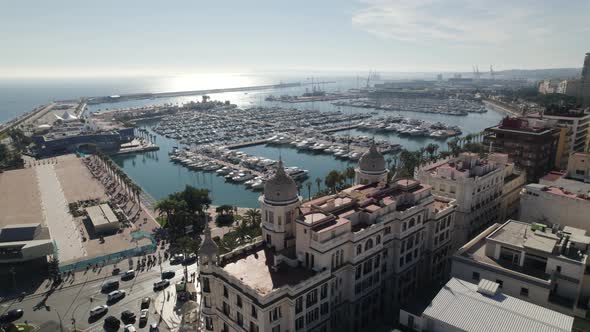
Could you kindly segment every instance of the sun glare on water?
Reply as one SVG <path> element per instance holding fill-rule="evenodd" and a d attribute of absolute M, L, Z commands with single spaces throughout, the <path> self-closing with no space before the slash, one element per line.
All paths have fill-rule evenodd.
<path fill-rule="evenodd" d="M 186 91 L 210 89 L 215 89 L 252 86 L 254 85 L 265 84 L 255 77 L 241 74 L 220 73 L 218 74 L 209 73 L 207 74 L 196 74 L 167 77 L 162 79 L 162 85 L 159 90 L 167 92 L 172 91 Z"/>

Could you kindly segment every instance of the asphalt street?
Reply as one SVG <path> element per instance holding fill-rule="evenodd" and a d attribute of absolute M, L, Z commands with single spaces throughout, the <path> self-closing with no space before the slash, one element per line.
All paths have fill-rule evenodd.
<path fill-rule="evenodd" d="M 160 331 L 170 331 L 165 323 L 157 313 L 154 307 L 157 296 L 164 296 L 168 302 L 167 292 L 183 277 L 183 265 L 170 265 L 169 260 L 162 264 L 162 270 L 174 270 L 176 273 L 169 287 L 159 292 L 153 291 L 153 283 L 160 280 L 160 268 L 156 265 L 149 270 L 138 273 L 135 278 L 127 281 L 122 281 L 119 276 L 106 276 L 102 279 L 85 282 L 68 286 L 67 282 L 63 283 L 63 287 L 57 289 L 45 299 L 46 295 L 40 294 L 27 297 L 21 301 L 17 299 L 8 301 L 0 304 L 0 313 L 17 308 L 24 308 L 25 315 L 17 322 L 26 322 L 39 326 L 41 332 L 58 331 L 70 331 L 74 328 L 84 331 L 104 331 L 103 324 L 106 317 L 112 315 L 120 319 L 122 311 L 129 310 L 135 312 L 137 317 L 134 326 L 139 331 L 148 331 L 150 324 L 157 322 Z M 89 318 L 89 311 L 95 306 L 107 304 L 107 294 L 101 293 L 101 285 L 108 280 L 120 280 L 119 289 L 126 291 L 126 296 L 117 302 L 109 305 L 107 313 L 95 320 Z M 145 297 L 151 297 L 152 301 L 150 306 L 147 324 L 139 324 L 140 301 Z M 189 279 L 191 274 L 197 272 L 197 263 L 188 266 Z M 108 271 L 112 271 L 113 265 L 104 267 Z M 121 324 L 119 331 L 123 331 L 124 324 Z M 171 295 L 169 301 L 176 301 Z M 90 279 L 90 273 L 86 278 Z M 76 282 L 82 282 L 79 278 Z"/>

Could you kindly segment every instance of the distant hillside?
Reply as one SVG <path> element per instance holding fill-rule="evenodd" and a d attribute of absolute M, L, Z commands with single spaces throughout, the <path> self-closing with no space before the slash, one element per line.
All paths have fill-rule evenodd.
<path fill-rule="evenodd" d="M 537 69 L 527 70 L 515 69 L 499 71 L 498 70 L 497 75 L 506 78 L 523 78 L 535 80 L 550 79 L 563 79 L 575 77 L 579 77 L 581 74 L 582 68 L 557 68 L 553 69 Z"/>

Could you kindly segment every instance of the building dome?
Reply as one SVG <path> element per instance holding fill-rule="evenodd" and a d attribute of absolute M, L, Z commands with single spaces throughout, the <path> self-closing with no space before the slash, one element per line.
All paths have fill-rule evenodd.
<path fill-rule="evenodd" d="M 363 154 L 359 160 L 358 166 L 361 172 L 368 174 L 380 174 L 386 172 L 386 163 L 385 159 L 382 154 L 378 151 L 376 146 L 374 142 L 373 142 L 369 150 Z"/>
<path fill-rule="evenodd" d="M 273 177 L 266 182 L 264 188 L 264 199 L 266 203 L 283 205 L 292 203 L 298 200 L 298 192 L 296 183 L 292 178 L 285 173 L 282 161 L 280 160 L 278 164 L 277 169 Z"/>

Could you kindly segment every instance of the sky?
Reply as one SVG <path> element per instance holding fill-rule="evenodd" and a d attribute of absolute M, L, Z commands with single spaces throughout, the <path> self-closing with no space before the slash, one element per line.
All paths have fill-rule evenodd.
<path fill-rule="evenodd" d="M 486 71 L 492 64 L 495 70 L 581 67 L 585 53 L 590 51 L 590 0 L 549 1 L 507 0 L 488 1 L 478 0 L 317 0 L 181 1 L 122 0 L 80 1 L 4 1 L 0 1 L 0 77 L 111 76 L 176 74 L 185 73 L 229 73 L 307 71 L 359 71 L 402 72 L 471 71 L 473 64 Z"/>

